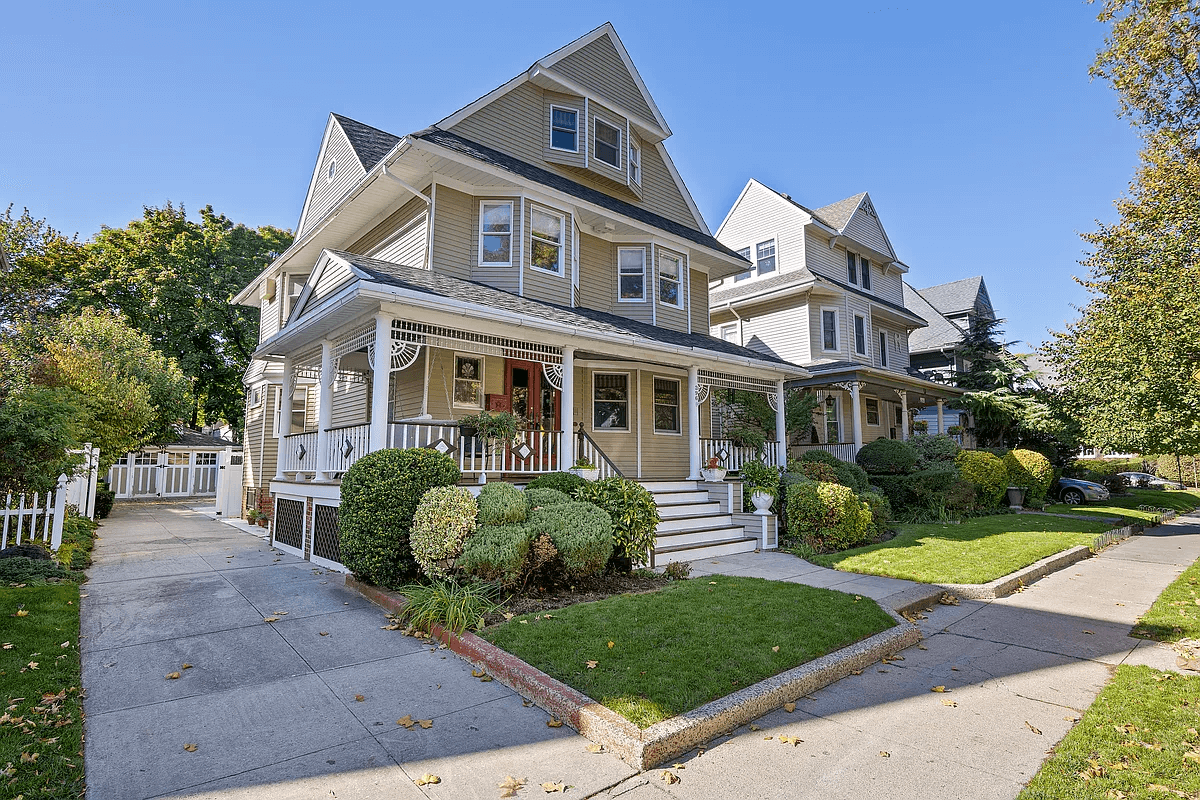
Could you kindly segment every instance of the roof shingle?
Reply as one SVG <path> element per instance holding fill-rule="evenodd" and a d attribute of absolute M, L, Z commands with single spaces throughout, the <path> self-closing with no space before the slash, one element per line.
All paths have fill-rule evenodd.
<path fill-rule="evenodd" d="M 401 138 L 394 135 L 344 116 L 334 113 L 333 115 L 345 133 L 361 164 L 368 171 L 387 155 Z"/>

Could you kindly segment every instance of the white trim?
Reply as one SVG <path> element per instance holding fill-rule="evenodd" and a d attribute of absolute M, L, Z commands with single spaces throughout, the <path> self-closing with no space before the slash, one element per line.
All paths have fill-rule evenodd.
<path fill-rule="evenodd" d="M 887 339 L 888 341 L 887 331 L 884 329 L 876 329 L 876 333 L 881 339 L 879 352 L 880 356 L 879 360 L 881 368 L 888 368 Z"/>
<path fill-rule="evenodd" d="M 840 318 L 841 308 L 830 306 L 820 306 L 820 319 L 819 330 L 822 352 L 834 352 L 838 353 L 842 352 L 840 344 Z M 835 347 L 832 349 L 825 347 L 824 328 L 824 315 L 827 310 L 833 312 L 835 320 L 834 330 L 835 336 Z"/>
<path fill-rule="evenodd" d="M 676 295 L 679 301 L 673 304 L 662 300 L 661 295 L 661 280 L 663 279 L 661 268 L 658 270 L 656 292 L 656 296 L 659 302 L 668 307 L 682 310 L 684 307 L 684 299 L 683 290 L 684 281 L 682 271 L 684 268 L 684 260 L 682 256 L 669 251 L 658 254 L 657 259 L 661 262 L 662 259 L 670 259 L 675 261 L 677 265 L 675 281 L 677 285 L 677 290 Z"/>
<path fill-rule="evenodd" d="M 864 427 L 882 428 L 891 426 L 884 425 L 883 402 L 878 396 L 869 396 L 864 394 L 862 397 L 863 415 L 863 421 Z M 872 425 L 869 421 L 869 411 L 867 404 L 872 401 L 876 403 L 876 408 L 877 422 Z"/>
<path fill-rule="evenodd" d="M 577 220 L 573 212 L 571 216 L 572 222 L 572 250 L 571 267 L 572 271 L 571 282 L 571 304 L 573 308 L 578 303 L 578 294 L 580 286 L 580 259 L 579 250 L 580 246 L 579 237 L 579 228 Z"/>
<path fill-rule="evenodd" d="M 643 147 L 635 141 L 627 122 L 627 170 L 629 183 L 641 189 L 642 185 L 642 175 L 643 173 L 641 155 Z M 636 164 L 636 179 L 634 176 L 634 167 Z"/>
<path fill-rule="evenodd" d="M 649 298 L 651 305 L 651 324 L 657 326 L 657 308 L 658 304 L 657 289 L 657 245 L 653 240 L 650 244 L 650 267 L 648 271 L 649 294 Z"/>
<path fill-rule="evenodd" d="M 433 260 L 435 223 L 436 215 L 436 195 L 437 181 L 433 180 L 430 185 L 429 214 L 429 222 L 427 234 L 428 239 L 427 244 L 428 255 L 427 260 L 427 267 L 430 271 L 434 270 Z"/>
<path fill-rule="evenodd" d="M 326 183 L 332 183 L 334 177 L 336 173 L 337 161 L 336 155 L 330 159 L 329 167 L 326 171 Z"/>
<path fill-rule="evenodd" d="M 855 313 L 853 316 L 852 331 L 853 341 L 853 350 L 854 354 L 867 357 L 870 357 L 870 349 L 869 334 L 865 315 Z M 863 350 L 858 350 L 858 321 L 862 319 L 863 341 Z"/>
<path fill-rule="evenodd" d="M 549 149 L 561 152 L 567 152 L 577 154 L 580 152 L 580 127 L 579 122 L 582 115 L 579 109 L 568 106 L 551 103 L 549 114 Z M 555 130 L 554 121 L 554 112 L 556 109 L 564 111 L 569 111 L 575 114 L 575 148 L 573 149 L 558 147 L 553 144 L 553 135 Z"/>
<path fill-rule="evenodd" d="M 647 271 L 646 267 L 647 255 L 647 247 L 618 247 L 617 252 L 618 256 L 616 265 L 617 269 L 616 294 L 617 303 L 645 303 L 647 300 L 646 296 L 647 292 Z M 638 251 L 642 253 L 642 268 L 641 275 L 643 279 L 642 285 L 643 289 L 643 294 L 641 298 L 622 298 L 621 283 L 621 253 L 627 251 Z M 625 273 L 631 276 L 636 273 Z"/>
<path fill-rule="evenodd" d="M 591 387 L 589 409 L 589 422 L 593 433 L 631 433 L 634 429 L 632 416 L 633 410 L 633 389 L 629 371 L 593 371 L 591 373 Z M 595 424 L 596 384 L 595 378 L 599 375 L 624 375 L 626 379 L 626 428 L 599 428 Z M 608 402 L 621 402 L 619 401 L 604 401 Z"/>
<path fill-rule="evenodd" d="M 326 128 L 323 134 L 316 162 L 308 191 L 306 195 L 300 218 L 297 224 L 297 239 L 304 228 L 306 222 L 313 193 L 317 185 L 329 138 L 330 131 L 336 123 L 336 117 L 330 112 L 327 122 Z"/>
<path fill-rule="evenodd" d="M 513 266 L 514 237 L 516 225 L 515 200 L 490 200 L 484 199 L 479 201 L 479 208 L 477 232 L 478 237 L 477 266 L 482 267 L 509 267 Z M 505 262 L 484 262 L 484 249 L 483 245 L 484 233 L 484 205 L 497 206 L 507 205 L 510 212 L 510 229 L 508 233 L 509 239 L 509 260 Z M 492 233 L 493 236 L 501 236 L 506 234 Z"/>
<path fill-rule="evenodd" d="M 520 85 L 528 80 L 528 73 L 522 73 L 463 107 L 437 122 L 436 126 L 444 130 L 448 129 L 456 125 L 469 116 Z"/>
<path fill-rule="evenodd" d="M 316 510 L 317 506 L 331 507 L 340 510 L 340 499 L 318 498 L 314 497 L 312 513 L 312 544 L 315 552 L 315 536 Z M 351 572 L 343 564 L 318 556 L 312 551 L 309 558 L 311 563 L 329 570 L 345 573 Z"/>
<path fill-rule="evenodd" d="M 485 383 L 486 367 L 486 356 L 482 354 L 453 350 L 450 401 L 450 409 L 460 409 L 483 410 L 486 406 Z M 456 398 L 456 384 L 458 379 L 457 360 L 461 357 L 479 361 L 480 367 L 478 380 L 479 384 L 479 404 L 475 405 L 458 402 Z M 465 378 L 462 380 L 474 380 Z"/>
<path fill-rule="evenodd" d="M 590 132 L 592 136 L 592 160 L 596 161 L 617 172 L 622 172 L 624 162 L 623 149 L 625 145 L 625 133 L 619 125 L 610 122 L 608 118 L 595 113 L 592 118 L 593 125 Z M 614 164 L 598 157 L 596 145 L 600 124 L 603 124 L 616 132 L 618 136 L 616 151 L 617 163 Z M 608 142 L 602 143 L 607 146 Z"/>
<path fill-rule="evenodd" d="M 684 393 L 681 379 L 651 374 L 651 391 L 652 409 L 651 430 L 654 435 L 683 436 L 683 422 L 682 418 Z M 676 431 L 658 430 L 655 411 L 657 405 L 654 381 L 661 380 L 676 383 L 678 390 L 676 408 L 676 420 L 678 428 Z"/>
<path fill-rule="evenodd" d="M 566 213 L 530 201 L 530 269 L 539 272 L 560 278 L 564 278 L 566 274 L 566 243 L 567 227 L 566 222 L 567 218 Z M 538 210 L 552 217 L 557 216 L 560 221 L 560 228 L 558 248 L 558 271 L 550 270 L 538 266 L 533 263 L 533 241 L 535 236 L 534 215 Z M 547 244 L 554 244 L 545 238 L 537 240 Z"/>

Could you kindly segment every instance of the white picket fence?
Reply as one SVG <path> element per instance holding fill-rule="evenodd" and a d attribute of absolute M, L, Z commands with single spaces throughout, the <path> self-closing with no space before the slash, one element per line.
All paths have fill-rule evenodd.
<path fill-rule="evenodd" d="M 80 515 L 94 519 L 96 496 L 98 485 L 98 469 L 101 449 L 88 443 L 84 445 L 82 450 L 74 450 L 69 452 L 82 456 L 83 460 L 72 476 L 68 478 L 66 489 L 66 503 L 76 508 Z"/>
<path fill-rule="evenodd" d="M 0 549 L 19 544 L 37 541 L 55 551 L 61 544 L 69 490 L 67 475 L 60 475 L 56 489 L 43 493 L 21 494 L 7 493 L 0 515 L 3 519 L 0 529 Z"/>

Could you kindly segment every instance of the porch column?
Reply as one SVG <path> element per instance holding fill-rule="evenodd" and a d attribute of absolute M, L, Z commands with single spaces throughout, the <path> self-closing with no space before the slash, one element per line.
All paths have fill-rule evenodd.
<path fill-rule="evenodd" d="M 862 385 L 860 381 L 852 381 L 849 385 L 851 393 L 853 443 L 855 447 L 855 454 L 863 445 L 860 390 Z"/>
<path fill-rule="evenodd" d="M 940 398 L 936 400 L 937 406 L 937 434 L 941 434 L 945 432 L 944 419 L 944 400 Z"/>
<path fill-rule="evenodd" d="M 561 407 L 560 412 L 561 417 L 562 439 L 560 447 L 560 469 L 564 470 L 574 465 L 575 457 L 574 380 L 574 357 L 575 347 L 565 345 L 562 349 L 562 384 L 560 402 Z"/>
<path fill-rule="evenodd" d="M 279 436 L 277 446 L 277 467 L 274 479 L 281 481 L 287 479 L 282 469 L 285 460 L 287 441 L 286 437 L 291 433 L 291 424 L 293 409 L 293 392 L 292 388 L 295 368 L 293 360 L 288 356 L 283 363 L 283 382 L 281 387 L 280 416 L 278 424 Z"/>
<path fill-rule="evenodd" d="M 776 429 L 778 441 L 777 465 L 783 467 L 787 465 L 788 447 L 786 424 L 786 398 L 783 378 L 776 381 L 777 406 L 776 411 Z"/>
<path fill-rule="evenodd" d="M 688 404 L 689 473 L 687 480 L 701 480 L 700 409 L 698 398 L 699 392 L 699 385 L 698 366 L 693 365 L 688 368 L 688 388 L 687 392 Z"/>
<path fill-rule="evenodd" d="M 907 441 L 910 436 L 910 432 L 909 427 L 910 425 L 906 392 L 897 392 L 900 396 L 902 413 L 902 440 Z"/>
<path fill-rule="evenodd" d="M 391 334 L 392 318 L 380 312 L 375 318 L 376 325 L 374 351 L 374 360 L 372 365 L 372 398 L 369 443 L 370 453 L 387 448 L 388 420 L 388 401 L 390 390 L 391 360 Z"/>
<path fill-rule="evenodd" d="M 316 470 L 314 481 L 328 481 L 329 477 L 326 471 L 331 444 L 328 429 L 331 424 L 332 397 L 334 378 L 334 361 L 332 353 L 333 346 L 331 340 L 322 340 L 321 345 L 322 353 L 318 415 Z"/>

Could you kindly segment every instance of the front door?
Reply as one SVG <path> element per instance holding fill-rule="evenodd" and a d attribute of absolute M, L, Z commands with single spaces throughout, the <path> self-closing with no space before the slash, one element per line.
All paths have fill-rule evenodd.
<path fill-rule="evenodd" d="M 539 471 L 557 469 L 557 446 L 554 438 L 541 433 L 559 430 L 560 392 L 545 381 L 541 363 L 506 359 L 506 392 L 510 398 L 512 413 L 523 419 L 523 427 L 529 432 L 523 436 L 534 453 L 525 463 L 525 468 Z M 512 467 L 519 470 L 521 465 L 513 462 Z"/>

